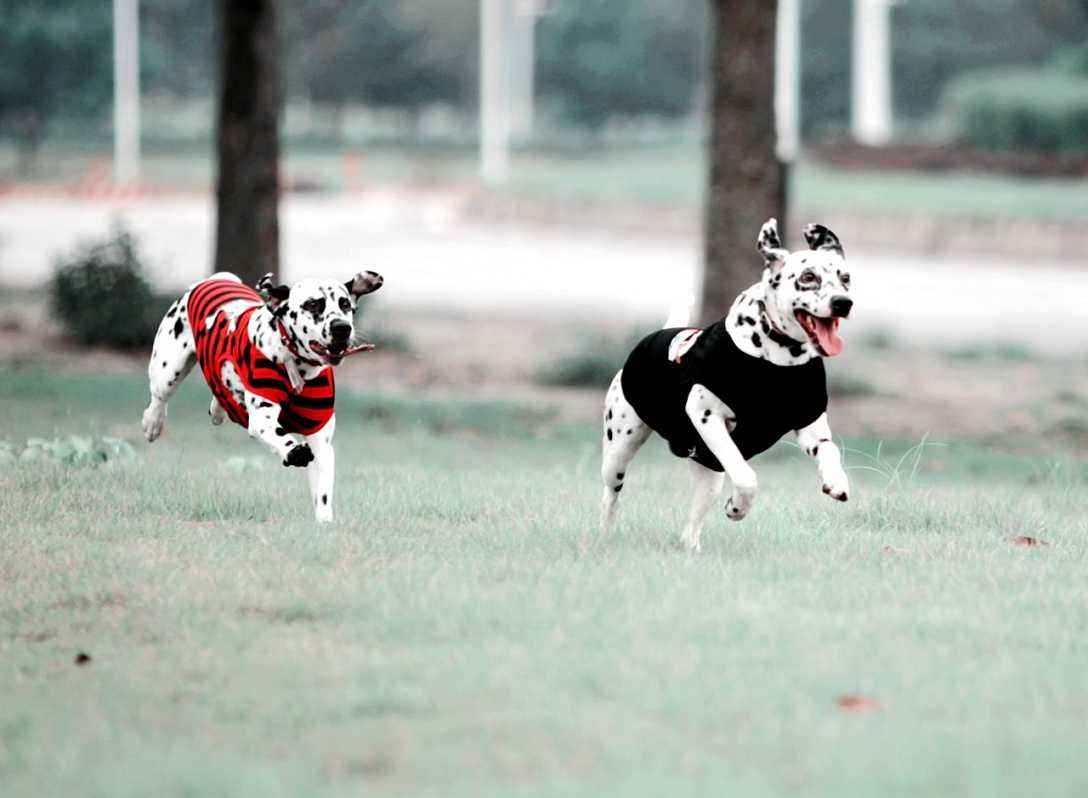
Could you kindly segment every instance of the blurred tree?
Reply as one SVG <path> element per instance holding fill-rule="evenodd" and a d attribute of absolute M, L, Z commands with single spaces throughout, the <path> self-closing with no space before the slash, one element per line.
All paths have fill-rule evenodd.
<path fill-rule="evenodd" d="M 279 119 L 281 99 L 275 0 L 219 0 L 220 76 L 217 136 L 218 147 L 217 218 L 215 271 L 232 271 L 248 284 L 253 285 L 265 272 L 279 272 L 278 200 L 279 196 Z"/>
<path fill-rule="evenodd" d="M 913 0 L 893 8 L 892 35 L 893 40 L 894 104 L 897 113 L 907 117 L 918 118 L 930 115 L 937 109 L 941 93 L 950 79 L 966 71 L 990 66 L 1039 63 L 1053 51 L 1060 41 L 1044 23 L 1038 13 L 1039 0 L 962 0 L 953 4 L 943 0 Z"/>
<path fill-rule="evenodd" d="M 428 46 L 428 30 L 406 19 L 402 4 L 378 0 L 363 0 L 350 3 L 328 1 L 295 6 L 285 17 L 285 40 L 287 44 L 289 91 L 314 101 L 341 108 L 351 102 L 376 107 L 405 109 L 411 116 L 427 105 L 439 102 L 456 102 L 460 97 L 462 84 L 458 74 L 436 50 Z"/>
<path fill-rule="evenodd" d="M 19 149 L 18 170 L 21 176 L 33 170 L 39 148 L 51 125 L 57 118 L 74 121 L 97 120 L 108 110 L 112 89 L 112 18 L 109 3 L 83 3 L 78 0 L 39 0 L 33 3 L 17 0 L 0 0 L 0 128 L 15 138 Z"/>
<path fill-rule="evenodd" d="M 141 82 L 147 94 L 164 94 L 176 97 L 197 98 L 214 95 L 217 62 L 215 29 L 216 11 L 216 0 L 141 0 Z"/>
<path fill-rule="evenodd" d="M 690 112 L 705 66 L 707 11 L 702 3 L 677 3 L 670 0 L 558 0 L 552 12 L 541 19 L 538 28 L 538 95 L 552 104 L 564 120 L 592 129 L 600 128 L 613 116 L 656 115 L 676 118 Z"/>
<path fill-rule="evenodd" d="M 824 138 L 845 132 L 849 128 L 851 108 L 851 49 L 853 0 L 801 0 L 802 16 L 801 52 L 802 66 L 802 86 L 801 95 L 803 136 L 809 139 Z"/>
<path fill-rule="evenodd" d="M 738 293 L 758 279 L 761 268 L 755 246 L 760 227 L 768 217 L 778 216 L 781 233 L 786 236 L 784 170 L 777 158 L 774 104 L 776 16 L 763 0 L 709 0 L 715 22 L 711 71 L 712 91 L 709 152 L 710 167 L 705 224 L 705 263 L 701 310 L 703 323 L 715 322 L 725 314 Z"/>

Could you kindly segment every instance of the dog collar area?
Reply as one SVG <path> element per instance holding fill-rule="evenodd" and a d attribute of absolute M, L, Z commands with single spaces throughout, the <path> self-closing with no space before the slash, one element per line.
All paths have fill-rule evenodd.
<path fill-rule="evenodd" d="M 761 300 L 759 303 L 761 318 L 767 325 L 768 330 L 767 335 L 773 342 L 781 346 L 788 347 L 800 346 L 807 342 L 799 340 L 793 338 L 777 327 L 771 319 L 767 311 L 765 303 Z"/>

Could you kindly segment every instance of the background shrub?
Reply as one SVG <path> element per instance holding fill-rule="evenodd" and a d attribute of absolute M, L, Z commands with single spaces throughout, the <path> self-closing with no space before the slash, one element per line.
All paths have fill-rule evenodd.
<path fill-rule="evenodd" d="M 978 148 L 998 151 L 1027 150 L 1053 152 L 1088 151 L 1088 76 L 1077 75 L 1074 71 L 1055 68 L 1024 67 L 978 71 L 965 74 L 949 83 L 944 93 L 942 104 L 952 123 L 966 142 Z"/>
<path fill-rule="evenodd" d="M 624 364 L 632 348 L 639 342 L 647 331 L 633 331 L 627 335 L 615 336 L 587 332 L 579 338 L 578 345 L 570 352 L 543 366 L 536 374 L 536 380 L 539 384 L 563 387 L 578 387 L 606 389 L 617 372 Z"/>
<path fill-rule="evenodd" d="M 151 345 L 155 332 L 169 301 L 155 297 L 147 280 L 133 237 L 124 228 L 117 228 L 107 240 L 86 245 L 70 255 L 58 258 L 50 287 L 50 297 L 53 308 L 68 334 L 88 345 L 102 345 L 120 348 L 132 348 Z"/>

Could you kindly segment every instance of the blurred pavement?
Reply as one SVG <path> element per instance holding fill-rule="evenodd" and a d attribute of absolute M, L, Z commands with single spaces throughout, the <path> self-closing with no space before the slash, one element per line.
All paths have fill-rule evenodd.
<path fill-rule="evenodd" d="M 470 219 L 457 195 L 374 192 L 355 197 L 288 196 L 283 203 L 281 226 L 286 280 L 309 276 L 348 277 L 360 268 L 374 268 L 386 276 L 383 306 L 432 306 L 454 312 L 493 311 L 505 317 L 531 313 L 643 322 L 665 317 L 671 299 L 694 292 L 698 279 L 699 241 L 654 235 L 650 218 L 647 234 L 548 227 L 523 227 Z M 847 243 L 857 305 L 850 331 L 883 330 L 903 340 L 942 346 L 997 342 L 1019 344 L 1047 353 L 1068 354 L 1083 349 L 1088 287 L 1088 271 L 1062 262 L 1015 262 L 852 251 Z M 177 290 L 210 272 L 214 210 L 211 198 L 193 197 L 116 201 L 8 196 L 0 199 L 0 286 L 34 287 L 48 279 L 55 255 L 71 251 L 79 242 L 106 235 L 113 219 L 122 218 L 136 234 L 158 289 Z M 760 265 L 752 252 L 753 282 Z"/>

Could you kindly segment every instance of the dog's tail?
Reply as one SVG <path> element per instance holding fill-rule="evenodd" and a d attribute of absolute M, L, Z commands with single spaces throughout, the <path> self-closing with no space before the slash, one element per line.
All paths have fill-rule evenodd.
<path fill-rule="evenodd" d="M 690 324 L 694 309 L 695 303 L 695 297 L 689 293 L 688 295 L 678 298 L 670 305 L 669 314 L 663 326 L 663 329 L 679 327 L 685 327 Z"/>

